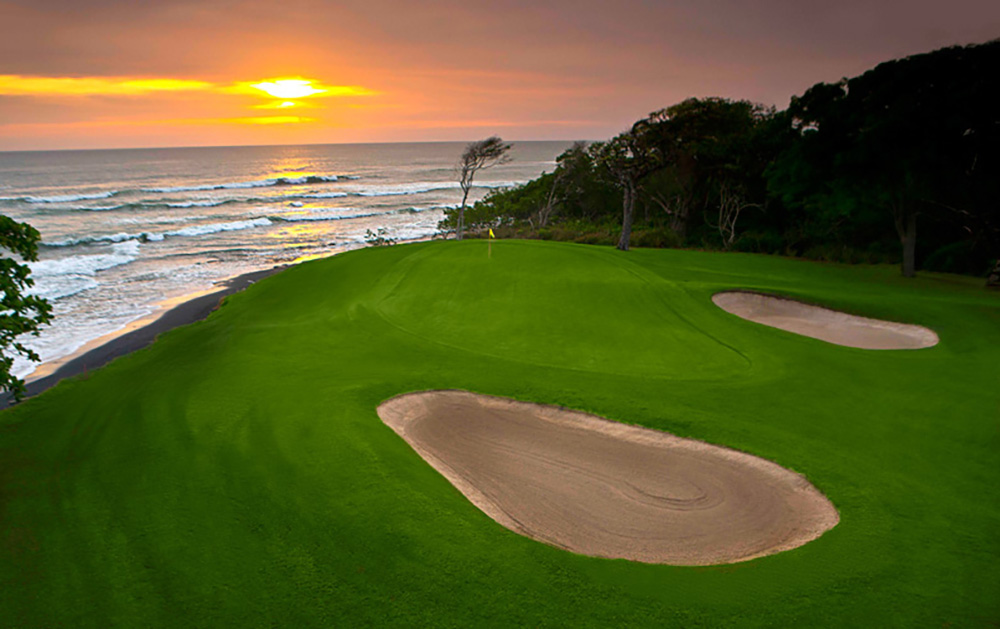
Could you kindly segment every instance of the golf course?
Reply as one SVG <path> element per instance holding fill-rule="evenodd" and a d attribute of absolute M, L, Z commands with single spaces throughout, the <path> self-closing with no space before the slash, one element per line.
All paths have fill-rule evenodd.
<path fill-rule="evenodd" d="M 0 627 L 117 626 L 577 626 L 978 627 L 1000 623 L 1000 293 L 984 289 L 982 278 L 926 273 L 907 280 L 895 265 L 826 264 L 773 256 L 671 249 L 631 249 L 525 240 L 463 240 L 374 247 L 295 265 L 228 297 L 207 319 L 169 331 L 150 346 L 76 377 L 0 413 Z M 454 390 L 558 407 L 735 451 L 784 468 L 828 500 L 837 517 L 807 540 L 733 562 L 686 565 L 581 554 L 517 533 L 484 512 L 378 415 L 380 405 L 405 393 Z M 865 318 L 926 327 L 937 344 L 919 349 L 851 348 L 747 320 L 716 306 L 712 296 L 734 290 L 779 296 Z"/>

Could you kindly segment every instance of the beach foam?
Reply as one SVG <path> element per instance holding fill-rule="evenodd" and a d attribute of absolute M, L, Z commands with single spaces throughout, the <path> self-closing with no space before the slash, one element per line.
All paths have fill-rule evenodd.
<path fill-rule="evenodd" d="M 267 217 L 260 217 L 254 219 L 228 222 L 203 224 L 164 232 L 147 232 L 131 233 L 121 232 L 114 234 L 65 239 L 58 241 L 42 242 L 45 246 L 57 248 L 91 244 L 110 243 L 118 243 L 128 241 L 137 241 L 159 242 L 168 237 L 188 237 L 199 236 L 228 231 L 236 231 L 269 225 L 273 224 Z"/>
<path fill-rule="evenodd" d="M 116 190 L 87 194 L 80 194 L 60 195 L 41 197 L 43 196 L 28 196 L 4 200 L 22 200 L 28 203 L 39 204 L 57 203 L 74 202 L 88 200 L 107 199 L 120 193 Z"/>
<path fill-rule="evenodd" d="M 29 263 L 36 284 L 26 292 L 52 300 L 75 294 L 96 287 L 98 283 L 93 278 L 98 272 L 130 263 L 139 257 L 140 243 L 134 240 L 128 240 L 113 245 L 104 253 L 78 255 Z"/>
<path fill-rule="evenodd" d="M 272 221 L 265 217 L 255 218 L 255 219 L 222 223 L 214 223 L 194 226 L 166 232 L 159 236 L 158 238 L 153 235 L 148 235 L 149 240 L 161 240 L 165 237 L 175 237 L 179 236 L 184 237 L 198 236 L 229 231 L 236 231 L 271 225 Z"/>

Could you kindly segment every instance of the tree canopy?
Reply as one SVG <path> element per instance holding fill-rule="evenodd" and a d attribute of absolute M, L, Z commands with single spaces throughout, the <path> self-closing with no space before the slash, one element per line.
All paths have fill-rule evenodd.
<path fill-rule="evenodd" d="M 818 211 L 834 211 L 853 222 L 878 220 L 870 215 L 887 213 L 903 246 L 903 275 L 912 276 L 916 271 L 917 219 L 922 215 L 939 229 L 949 224 L 963 226 L 974 238 L 988 240 L 995 225 L 997 184 L 1000 178 L 997 157 L 1000 135 L 1000 80 L 996 68 L 1000 67 L 1000 41 L 980 46 L 950 48 L 884 63 L 861 75 L 832 84 L 818 84 L 792 101 L 789 111 L 799 136 L 797 143 L 780 157 L 772 171 L 771 188 L 791 206 L 811 206 Z"/>
<path fill-rule="evenodd" d="M 901 263 L 904 276 L 921 269 L 986 275 L 1000 254 L 1000 75 L 1000 39 L 981 45 L 954 47 L 884 63 L 857 77 L 813 86 L 782 111 L 743 100 L 692 98 L 651 113 L 613 139 L 588 145 L 577 143 L 558 158 L 556 169 L 520 188 L 492 193 L 471 209 L 478 225 L 508 229 L 512 236 L 545 237 L 555 234 L 584 242 L 605 242 L 626 250 L 635 237 L 643 244 L 667 244 L 797 255 L 822 260 Z"/>

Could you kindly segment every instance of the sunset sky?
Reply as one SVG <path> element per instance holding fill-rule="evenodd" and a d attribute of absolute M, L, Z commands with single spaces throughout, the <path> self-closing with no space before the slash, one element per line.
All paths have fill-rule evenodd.
<path fill-rule="evenodd" d="M 443 140 L 469 140 L 496 133 L 507 139 L 599 139 L 611 136 L 649 112 L 695 95 L 743 98 L 780 107 L 815 83 L 856 75 L 884 60 L 957 44 L 980 43 L 1000 36 L 1000 3 L 993 0 L 912 1 L 842 0 L 838 2 L 706 0 L 660 1 L 537 0 L 406 2 L 399 0 L 328 2 L 317 0 L 171 0 L 144 2 L 129 0 L 0 0 L 0 150 Z"/>

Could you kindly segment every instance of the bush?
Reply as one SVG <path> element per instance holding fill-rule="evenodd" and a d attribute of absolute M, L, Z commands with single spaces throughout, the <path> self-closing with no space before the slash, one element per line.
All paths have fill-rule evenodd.
<path fill-rule="evenodd" d="M 664 226 L 658 227 L 640 227 L 633 231 L 631 238 L 631 246 L 639 247 L 658 248 L 678 248 L 682 246 L 681 240 L 677 234 L 671 228 Z"/>

